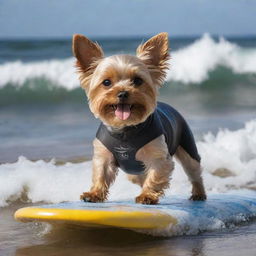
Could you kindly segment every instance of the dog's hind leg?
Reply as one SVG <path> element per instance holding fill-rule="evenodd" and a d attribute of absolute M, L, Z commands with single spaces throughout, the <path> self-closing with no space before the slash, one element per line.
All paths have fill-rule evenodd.
<path fill-rule="evenodd" d="M 89 192 L 84 192 L 80 197 L 80 199 L 85 201 L 92 202 L 102 202 L 106 200 L 108 195 L 110 185 L 113 183 L 116 177 L 118 169 L 116 165 L 115 160 L 111 152 L 96 138 L 93 143 L 94 147 L 93 166 L 92 184 L 91 188 Z"/>
<path fill-rule="evenodd" d="M 201 178 L 202 169 L 200 164 L 201 163 L 191 157 L 181 146 L 179 146 L 175 154 L 175 156 L 181 164 L 189 179 L 192 184 L 192 196 L 191 194 L 190 200 L 202 200 L 200 201 L 206 200 L 206 195 L 203 183 L 202 176 Z"/>

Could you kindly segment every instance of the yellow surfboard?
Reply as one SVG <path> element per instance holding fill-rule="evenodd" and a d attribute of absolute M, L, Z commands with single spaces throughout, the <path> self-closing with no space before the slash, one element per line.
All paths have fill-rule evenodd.
<path fill-rule="evenodd" d="M 218 194 L 208 196 L 207 201 L 191 201 L 184 197 L 175 197 L 163 199 L 159 205 L 142 205 L 129 202 L 116 202 L 96 203 L 74 202 L 44 205 L 43 206 L 20 208 L 15 214 L 15 219 L 24 222 L 29 222 L 33 221 L 40 222 L 46 222 L 57 225 L 62 224 L 75 225 L 81 227 L 107 227 L 131 229 L 137 231 L 144 231 L 148 234 L 153 234 L 166 235 L 189 234 L 215 229 L 220 223 L 235 224 L 255 218 L 256 214 L 256 198 L 233 195 Z"/>
<path fill-rule="evenodd" d="M 24 222 L 38 221 L 42 222 L 46 222 L 54 224 L 71 224 L 86 227 L 111 227 L 133 229 L 151 229 L 164 228 L 171 224 L 176 224 L 177 222 L 176 218 L 169 215 L 161 210 L 117 204 L 117 205 L 105 203 L 106 204 L 98 204 L 79 202 L 75 202 L 71 203 L 64 203 L 52 205 L 46 205 L 38 207 L 28 207 L 17 210 L 15 214 L 15 219 Z"/>

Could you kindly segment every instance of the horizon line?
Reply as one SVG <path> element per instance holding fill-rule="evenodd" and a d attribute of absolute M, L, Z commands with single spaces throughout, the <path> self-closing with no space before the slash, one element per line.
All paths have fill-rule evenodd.
<path fill-rule="evenodd" d="M 234 34 L 213 34 L 207 32 L 200 34 L 196 34 L 186 35 L 182 34 L 170 35 L 170 33 L 167 34 L 169 34 L 169 38 L 178 39 L 189 39 L 202 37 L 203 35 L 208 34 L 212 37 L 215 38 L 223 37 L 228 38 L 239 39 L 252 38 L 256 38 L 256 34 L 246 34 L 242 35 Z M 21 41 L 26 40 L 68 40 L 72 39 L 73 34 L 69 36 L 16 36 L 12 36 L 4 37 L 0 36 L 0 41 L 4 41 L 21 40 Z M 86 36 L 94 40 L 101 40 L 120 39 L 125 39 L 123 40 L 132 39 L 136 39 L 149 38 L 157 34 L 158 33 L 151 33 L 153 34 L 137 35 L 113 35 L 105 36 L 107 35 L 97 36 Z M 76 34 L 78 33 L 73 33 Z"/>

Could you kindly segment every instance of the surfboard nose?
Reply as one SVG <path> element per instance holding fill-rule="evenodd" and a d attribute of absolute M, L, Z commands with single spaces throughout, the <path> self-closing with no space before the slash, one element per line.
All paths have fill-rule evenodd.
<path fill-rule="evenodd" d="M 48 222 L 54 224 L 62 223 L 67 224 L 73 224 L 86 227 L 98 226 L 99 227 L 113 227 L 133 229 L 149 229 L 164 228 L 171 224 L 176 224 L 177 222 L 176 218 L 158 209 L 141 209 L 130 206 L 122 206 L 99 208 L 87 207 L 79 208 L 78 203 L 76 208 L 74 208 L 75 203 L 71 204 L 66 203 L 64 208 L 60 203 L 61 207 L 57 208 L 58 204 L 53 206 L 49 205 L 38 207 L 28 207 L 17 210 L 14 215 L 15 219 L 22 222 L 29 222 L 33 221 Z"/>

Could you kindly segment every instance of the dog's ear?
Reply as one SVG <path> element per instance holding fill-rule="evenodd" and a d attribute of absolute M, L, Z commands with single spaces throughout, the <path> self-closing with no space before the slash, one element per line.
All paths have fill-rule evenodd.
<path fill-rule="evenodd" d="M 77 60 L 76 65 L 77 68 L 80 73 L 80 77 L 81 85 L 87 92 L 89 86 L 89 82 L 92 75 L 94 71 L 97 66 L 98 62 L 104 55 L 102 48 L 96 43 L 93 42 L 84 36 L 79 34 L 75 34 L 73 37 L 73 43 L 72 50 L 73 48 L 73 53 Z"/>
<path fill-rule="evenodd" d="M 169 65 L 168 61 L 170 58 L 169 52 L 168 33 L 163 32 L 151 38 L 146 42 L 138 47 L 137 50 L 137 57 L 141 59 L 147 66 L 151 74 L 154 83 L 160 86 L 162 84 L 164 80 L 166 75 L 166 71 L 169 69 Z"/>
<path fill-rule="evenodd" d="M 93 62 L 103 57 L 103 52 L 101 48 L 98 44 L 93 42 L 84 36 L 79 34 L 75 34 L 73 37 L 73 53 L 74 55 L 77 59 L 77 65 L 81 70 L 82 71 L 87 71 L 90 67 Z"/>

